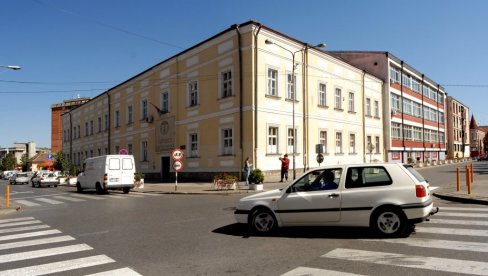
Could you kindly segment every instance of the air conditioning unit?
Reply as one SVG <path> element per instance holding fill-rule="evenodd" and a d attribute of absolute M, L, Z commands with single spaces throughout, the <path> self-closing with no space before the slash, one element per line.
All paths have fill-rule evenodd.
<path fill-rule="evenodd" d="M 154 119 L 153 116 L 149 116 L 147 117 L 146 117 L 145 121 L 148 123 L 152 123 Z"/>

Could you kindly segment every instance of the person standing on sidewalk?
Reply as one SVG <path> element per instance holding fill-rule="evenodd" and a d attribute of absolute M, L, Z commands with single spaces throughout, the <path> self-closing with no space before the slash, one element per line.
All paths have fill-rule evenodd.
<path fill-rule="evenodd" d="M 244 167 L 243 170 L 246 182 L 246 185 L 249 185 L 249 178 L 251 170 L 252 165 L 249 161 L 250 158 L 248 156 L 245 161 Z"/>
<path fill-rule="evenodd" d="M 288 180 L 288 174 L 290 159 L 289 161 L 288 156 L 286 153 L 283 158 L 281 156 L 279 159 L 281 162 L 281 178 L 280 182 L 283 182 L 284 178 L 287 182 Z"/>

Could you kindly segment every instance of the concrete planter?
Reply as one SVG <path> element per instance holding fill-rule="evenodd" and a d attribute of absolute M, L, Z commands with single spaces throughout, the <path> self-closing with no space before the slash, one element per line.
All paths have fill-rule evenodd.
<path fill-rule="evenodd" d="M 69 177 L 67 180 L 67 184 L 71 186 L 71 185 L 74 186 L 76 185 L 77 181 L 77 177 Z"/>
<path fill-rule="evenodd" d="M 67 178 L 65 177 L 60 177 L 58 178 L 59 182 L 59 185 L 65 185 L 69 184 L 67 182 Z"/>
<path fill-rule="evenodd" d="M 264 186 L 263 184 L 249 184 L 249 190 L 251 190 L 262 191 Z"/>
<path fill-rule="evenodd" d="M 139 181 L 135 181 L 134 184 L 134 188 L 132 189 L 143 189 L 144 187 L 144 179 L 140 179 Z"/>

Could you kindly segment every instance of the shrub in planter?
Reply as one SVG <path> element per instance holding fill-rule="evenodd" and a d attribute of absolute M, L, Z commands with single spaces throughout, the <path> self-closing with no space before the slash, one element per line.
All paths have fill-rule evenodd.
<path fill-rule="evenodd" d="M 258 183 L 263 183 L 264 179 L 264 176 L 261 170 L 259 169 L 254 169 L 250 174 L 249 178 L 249 182 L 251 183 L 260 184 Z"/>
<path fill-rule="evenodd" d="M 145 176 L 144 173 L 139 172 L 135 174 L 135 180 L 137 181 L 141 181 L 139 180 L 144 179 Z"/>

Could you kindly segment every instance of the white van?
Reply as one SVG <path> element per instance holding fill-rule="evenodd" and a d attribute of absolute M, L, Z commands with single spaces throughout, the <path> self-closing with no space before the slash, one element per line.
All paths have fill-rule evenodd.
<path fill-rule="evenodd" d="M 96 189 L 98 195 L 105 193 L 110 189 L 122 189 L 124 193 L 128 193 L 134 186 L 135 164 L 133 155 L 105 155 L 86 159 L 84 163 L 84 170 L 77 176 L 77 191 L 81 193 L 85 189 Z"/>

